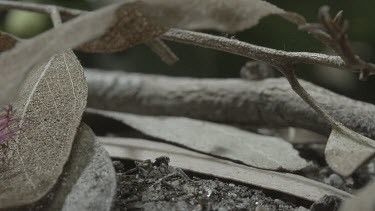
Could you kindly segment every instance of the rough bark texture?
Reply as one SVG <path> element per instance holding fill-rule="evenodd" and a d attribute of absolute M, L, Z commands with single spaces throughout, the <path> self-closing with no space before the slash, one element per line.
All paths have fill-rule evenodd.
<path fill-rule="evenodd" d="M 210 79 L 176 78 L 161 76 L 137 74 L 132 74 L 121 72 L 95 71 L 89 69 L 86 73 L 89 85 L 89 93 L 88 106 L 102 109 L 150 115 L 163 115 L 182 116 L 218 122 L 233 124 L 280 127 L 290 126 L 308 129 L 328 136 L 331 127 L 326 123 L 304 102 L 293 92 L 285 78 L 268 79 L 260 81 L 247 81 L 239 79 Z M 353 130 L 371 138 L 375 138 L 375 105 L 353 100 L 302 80 L 301 83 L 307 90 L 334 118 Z"/>

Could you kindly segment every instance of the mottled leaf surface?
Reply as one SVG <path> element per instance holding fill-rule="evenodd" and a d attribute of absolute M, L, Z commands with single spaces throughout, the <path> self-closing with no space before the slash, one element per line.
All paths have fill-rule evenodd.
<path fill-rule="evenodd" d="M 82 114 L 86 105 L 87 97 L 87 85 L 83 73 L 83 69 L 78 60 L 73 53 L 70 51 L 65 53 L 54 56 L 46 63 L 32 71 L 25 81 L 23 88 L 21 90 L 19 98 L 15 104 L 17 111 L 17 116 L 21 119 L 20 126 L 24 129 L 14 139 L 9 141 L 9 150 L 6 160 L 0 164 L 0 208 L 4 208 L 23 205 L 35 202 L 42 197 L 54 186 L 63 170 L 64 165 L 68 159 L 76 131 L 80 123 Z"/>
<path fill-rule="evenodd" d="M 366 161 L 371 158 L 375 155 L 375 142 L 372 140 L 343 126 L 334 127 L 329 137 L 325 151 L 326 160 L 330 167 L 335 171 L 341 175 L 346 176 L 350 175 Z"/>
<path fill-rule="evenodd" d="M 19 40 L 19 39 L 12 35 L 4 32 L 0 32 L 0 52 L 8 50 L 14 47 Z"/>
<path fill-rule="evenodd" d="M 126 159 L 142 160 L 153 159 L 163 156 L 169 156 L 172 166 L 199 173 L 243 183 L 248 184 L 267 189 L 285 193 L 299 197 L 311 201 L 317 201 L 325 195 L 334 195 L 344 199 L 349 198 L 353 195 L 325 184 L 308 179 L 304 177 L 288 173 L 279 173 L 279 172 L 263 170 L 242 165 L 201 154 L 188 150 L 167 144 L 143 139 L 116 138 L 114 137 L 104 137 L 99 139 L 104 146 L 108 151 L 111 157 Z"/>
<path fill-rule="evenodd" d="M 344 202 L 342 206 L 339 210 L 342 211 L 352 211 L 356 210 L 361 211 L 374 211 L 375 209 L 375 182 L 373 181 L 368 185 L 357 193 L 355 195 L 359 197 L 354 197 L 345 201 Z"/>
<path fill-rule="evenodd" d="M 128 4 L 127 7 L 117 12 L 119 18 L 114 27 L 111 27 L 106 34 L 99 38 L 87 43 L 78 49 L 88 52 L 114 52 L 124 50 L 134 45 L 156 36 L 160 35 L 170 27 L 189 29 L 193 30 L 206 29 L 210 29 L 227 32 L 234 32 L 243 30 L 254 26 L 263 18 L 270 15 L 279 15 L 295 23 L 300 24 L 305 22 L 304 18 L 297 14 L 285 11 L 263 0 L 237 0 L 233 1 L 221 0 L 204 0 L 206 1 L 196 0 L 189 1 L 183 0 L 141 0 L 134 4 Z"/>
<path fill-rule="evenodd" d="M 294 150 L 291 144 L 286 142 L 279 138 L 268 136 L 264 136 L 238 129 L 234 127 L 203 121 L 180 117 L 155 117 L 104 111 L 89 109 L 90 112 L 118 120 L 131 127 L 149 136 L 192 149 L 201 152 L 241 162 L 248 165 L 264 169 L 296 171 L 305 168 L 308 163 L 298 155 L 298 151 Z"/>
<path fill-rule="evenodd" d="M 155 37 L 159 36 L 167 30 L 167 28 L 161 26 L 153 23 L 152 19 L 146 18 L 147 17 L 131 4 L 130 3 L 120 8 L 120 9 L 115 12 L 116 19 L 106 33 L 100 37 L 84 44 L 77 49 L 86 52 L 115 52 L 122 51 L 137 44 L 150 40 Z"/>
<path fill-rule="evenodd" d="M 199 0 L 193 0 L 189 1 L 183 0 L 141 0 L 139 8 L 143 13 L 148 15 L 154 19 L 156 18 L 162 24 L 177 28 L 194 29 L 211 29 L 228 32 L 234 32 L 243 30 L 254 26 L 258 23 L 260 19 L 269 15 L 276 14 L 284 16 L 287 12 L 263 0 L 234 0 L 230 1 L 226 0 L 207 0 L 203 1 Z M 293 15 L 288 15 L 288 19 L 304 19 L 295 14 Z"/>

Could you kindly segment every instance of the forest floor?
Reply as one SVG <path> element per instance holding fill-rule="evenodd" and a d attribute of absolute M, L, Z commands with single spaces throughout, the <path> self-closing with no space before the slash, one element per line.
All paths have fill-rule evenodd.
<path fill-rule="evenodd" d="M 338 198 L 331 196 L 324 197 L 318 202 L 313 203 L 288 195 L 273 191 L 261 189 L 256 187 L 217 178 L 210 176 L 202 175 L 169 166 L 169 158 L 162 157 L 153 162 L 149 160 L 144 162 L 138 162 L 127 160 L 112 160 L 117 174 L 118 189 L 113 210 L 192 210 L 196 211 L 203 210 L 216 210 L 220 211 L 233 210 L 245 210 L 268 211 L 273 210 L 288 211 L 292 210 L 301 211 L 307 210 L 320 211 L 332 211 L 337 210 L 341 202 Z M 351 193 L 367 184 L 374 175 L 373 162 L 359 170 L 351 177 L 345 179 L 340 177 L 329 169 L 317 151 L 316 146 L 304 145 L 306 146 L 295 146 L 307 160 L 313 161 L 313 167 L 303 172 L 297 172 L 301 175 L 322 182 Z"/>

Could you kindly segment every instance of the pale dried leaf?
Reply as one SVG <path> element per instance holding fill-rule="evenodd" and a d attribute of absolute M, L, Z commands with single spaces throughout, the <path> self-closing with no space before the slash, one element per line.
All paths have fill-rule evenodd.
<path fill-rule="evenodd" d="M 345 201 L 340 209 L 340 211 L 352 211 L 356 210 L 361 211 L 374 211 L 375 209 L 375 182 L 372 182 L 364 188 L 359 191 L 356 195 L 357 197 L 350 199 L 349 199 Z"/>
<path fill-rule="evenodd" d="M 131 4 L 128 4 L 116 11 L 116 20 L 114 24 L 108 29 L 104 35 L 94 40 L 82 45 L 77 49 L 86 52 L 115 52 L 122 51 L 137 44 L 147 41 L 164 33 L 168 29 L 155 24 Z"/>
<path fill-rule="evenodd" d="M 0 165 L 0 209 L 14 206 L 18 206 L 32 203 L 43 197 L 55 184 L 63 170 L 64 165 L 68 159 L 76 131 L 80 123 L 82 114 L 86 105 L 87 97 L 87 86 L 82 67 L 72 51 L 54 56 L 45 64 L 33 70 L 26 79 L 19 98 L 14 105 L 17 110 L 17 115 L 21 120 L 20 125 L 23 129 L 16 137 L 9 141 L 9 151 L 6 160 Z"/>
<path fill-rule="evenodd" d="M 143 14 L 147 14 L 148 16 L 158 20 L 162 24 L 172 27 L 188 29 L 210 29 L 228 32 L 234 32 L 243 30 L 254 26 L 264 17 L 274 14 L 281 15 L 289 20 L 297 23 L 304 22 L 304 18 L 299 15 L 294 13 L 289 13 L 263 0 L 236 0 L 232 1 L 224 0 L 207 0 L 203 1 L 199 0 L 193 0 L 189 1 L 183 0 L 141 0 L 139 8 Z"/>
<path fill-rule="evenodd" d="M 25 41 L 20 43 L 13 49 L 3 53 L 0 56 L 1 77 L 0 78 L 0 104 L 3 104 L 13 100 L 18 92 L 18 88 L 28 72 L 33 66 L 44 62 L 53 55 L 76 47 L 83 43 L 96 38 L 99 37 L 118 24 L 119 18 L 123 17 L 129 7 L 129 5 L 137 1 L 134 0 L 127 0 L 104 8 L 96 11 L 87 13 L 31 39 Z M 152 38 L 153 35 L 144 34 L 142 38 Z M 136 40 L 141 38 L 131 37 L 136 35 L 135 34 L 131 34 L 128 38 Z"/>
<path fill-rule="evenodd" d="M 350 175 L 365 162 L 371 158 L 375 155 L 375 142 L 372 140 L 343 126 L 337 126 L 339 127 L 334 127 L 329 137 L 325 151 L 326 160 L 329 166 L 340 175 L 346 176 Z"/>
<path fill-rule="evenodd" d="M 212 29 L 221 31 L 232 32 L 240 31 L 254 26 L 264 17 L 275 14 L 297 24 L 301 24 L 306 22 L 303 17 L 295 13 L 285 11 L 263 0 L 238 0 L 234 1 L 220 0 L 208 0 L 204 1 L 198 0 L 189 1 L 183 0 L 142 0 L 133 5 L 128 4 L 128 8 L 118 11 L 118 20 L 115 25 L 108 30 L 106 34 L 99 38 L 87 43 L 78 49 L 87 52 L 115 52 L 122 51 L 136 44 L 143 42 L 152 36 L 155 37 L 162 34 L 170 27 L 174 27 L 188 29 Z"/>
<path fill-rule="evenodd" d="M 140 160 L 153 159 L 162 156 L 168 156 L 171 160 L 171 165 L 191 171 L 244 183 L 249 184 L 263 188 L 285 193 L 299 197 L 311 201 L 316 201 L 325 195 L 334 195 L 343 199 L 350 198 L 351 194 L 324 184 L 308 179 L 304 177 L 292 174 L 263 170 L 242 165 L 201 154 L 177 147 L 167 144 L 141 139 L 135 139 L 108 137 L 99 139 L 109 153 L 111 157 L 126 159 Z"/>
<path fill-rule="evenodd" d="M 88 111 L 92 113 L 117 120 L 151 137 L 160 139 L 168 142 L 186 147 L 193 150 L 220 157 L 238 161 L 248 165 L 264 169 L 295 171 L 305 168 L 307 163 L 304 159 L 299 156 L 297 151 L 288 143 L 279 138 L 269 136 L 265 136 L 238 129 L 234 127 L 203 121 L 180 117 L 155 117 L 97 110 L 89 109 Z"/>
<path fill-rule="evenodd" d="M 14 47 L 19 40 L 19 39 L 12 35 L 4 32 L 0 32 L 0 52 L 2 52 L 10 49 Z"/>

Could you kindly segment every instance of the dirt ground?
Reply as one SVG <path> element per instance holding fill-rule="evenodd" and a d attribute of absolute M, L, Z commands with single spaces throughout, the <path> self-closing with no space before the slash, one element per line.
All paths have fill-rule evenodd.
<path fill-rule="evenodd" d="M 219 211 L 234 210 L 244 210 L 267 211 L 273 210 L 288 211 L 295 210 L 302 211 L 306 210 L 321 211 L 332 211 L 337 210 L 341 202 L 338 198 L 331 196 L 326 196 L 319 201 L 313 204 L 295 197 L 242 184 L 234 183 L 216 178 L 181 170 L 168 165 L 170 158 L 162 157 L 154 161 L 137 162 L 126 160 L 112 160 L 117 173 L 118 186 L 117 195 L 113 209 L 114 211 L 127 210 L 215 210 Z M 317 180 L 348 192 L 352 192 L 362 187 L 369 182 L 369 180 L 375 176 L 372 168 L 374 164 L 373 162 L 357 171 L 352 177 L 346 178 L 340 177 L 327 167 L 322 157 L 319 147 L 313 146 L 295 146 L 300 152 L 302 156 L 314 163 L 310 169 L 297 173 L 312 179 Z"/>

